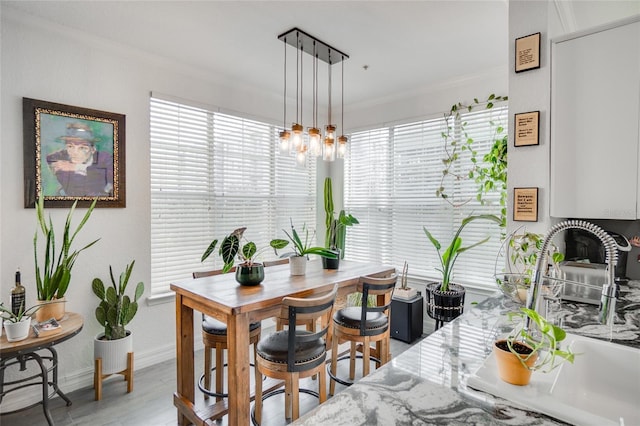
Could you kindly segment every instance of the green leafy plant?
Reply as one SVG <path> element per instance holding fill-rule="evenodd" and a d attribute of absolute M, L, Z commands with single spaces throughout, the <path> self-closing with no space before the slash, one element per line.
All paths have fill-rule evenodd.
<path fill-rule="evenodd" d="M 466 225 L 475 220 L 489 220 L 501 225 L 501 219 L 494 215 L 484 214 L 469 216 L 462 220 L 461 224 L 457 230 L 448 247 L 441 253 L 442 244 L 424 227 L 423 228 L 426 235 L 436 250 L 438 254 L 440 262 L 440 268 L 436 268 L 441 274 L 441 282 L 440 291 L 448 291 L 451 278 L 453 274 L 455 263 L 459 255 L 468 250 L 488 241 L 489 237 L 486 238 L 469 246 L 462 247 L 462 239 L 460 235 Z"/>
<path fill-rule="evenodd" d="M 323 247 L 311 246 L 311 241 L 315 241 L 315 231 L 310 235 L 310 231 L 306 224 L 303 224 L 302 231 L 304 237 L 304 241 L 298 233 L 295 228 L 292 220 L 290 220 L 291 224 L 291 232 L 283 231 L 287 236 L 291 242 L 294 250 L 292 253 L 285 254 L 282 256 L 305 256 L 312 254 L 323 256 L 332 259 L 336 259 L 337 257 L 336 253 L 327 248 Z"/>
<path fill-rule="evenodd" d="M 22 321 L 26 317 L 30 316 L 36 312 L 41 306 L 37 305 L 31 307 L 27 309 L 24 309 L 24 304 L 21 305 L 19 310 L 17 314 L 14 314 L 12 310 L 7 308 L 0 302 L 0 316 L 3 320 L 8 321 L 12 323 L 16 323 Z"/>
<path fill-rule="evenodd" d="M 325 219 L 326 230 L 325 243 L 325 247 L 332 250 L 339 249 L 342 260 L 345 254 L 345 244 L 347 227 L 352 226 L 360 222 L 350 214 L 346 214 L 344 210 L 340 211 L 337 218 L 335 217 L 332 187 L 332 178 L 326 177 L 324 183 L 324 197 Z"/>
<path fill-rule="evenodd" d="M 560 349 L 560 344 L 566 337 L 566 332 L 561 328 L 549 322 L 542 316 L 535 311 L 527 308 L 521 307 L 519 312 L 510 312 L 510 317 L 517 317 L 521 319 L 521 325 L 514 330 L 506 339 L 507 346 L 509 351 L 516 355 L 524 367 L 533 371 L 540 371 L 546 373 L 551 371 L 560 365 L 565 361 L 573 364 L 576 355 L 568 347 L 565 351 Z M 528 354 L 524 354 L 516 348 L 519 341 L 531 347 L 532 351 Z M 524 327 L 524 321 L 527 316 L 533 325 L 530 331 Z M 529 359 L 538 355 L 537 361 L 531 367 L 526 364 Z"/>
<path fill-rule="evenodd" d="M 475 98 L 472 103 L 467 104 L 460 102 L 452 106 L 449 112 L 445 114 L 446 129 L 441 134 L 444 144 L 445 156 L 442 160 L 443 167 L 440 185 L 436 192 L 436 196 L 442 198 L 455 207 L 467 204 L 472 199 L 454 199 L 447 189 L 448 182 L 472 179 L 477 184 L 476 199 L 482 205 L 488 204 L 487 194 L 498 191 L 500 195 L 501 210 L 500 215 L 502 228 L 506 227 L 507 181 L 507 158 L 508 136 L 503 125 L 499 122 L 490 121 L 493 143 L 491 149 L 480 160 L 476 141 L 467 128 L 468 123 L 462 119 L 462 112 L 471 112 L 477 108 L 492 109 L 496 102 L 507 101 L 508 97 L 491 94 L 482 102 Z"/>
<path fill-rule="evenodd" d="M 224 237 L 220 245 L 218 252 L 224 263 L 223 269 L 223 273 L 228 272 L 234 266 L 236 255 L 240 260 L 242 266 L 252 266 L 256 262 L 256 258 L 269 247 L 258 249 L 255 243 L 247 240 L 243 235 L 246 230 L 246 226 L 235 230 L 230 234 Z M 218 239 L 214 239 L 209 245 L 201 257 L 201 262 L 205 261 L 215 250 L 218 243 Z M 283 239 L 274 239 L 270 241 L 269 246 L 275 250 L 281 249 L 287 246 L 289 242 Z"/>
<path fill-rule="evenodd" d="M 49 215 L 48 222 L 45 218 L 44 205 L 44 198 L 41 194 L 36 207 L 37 217 L 40 230 L 45 240 L 44 264 L 40 265 L 38 255 L 38 230 L 33 237 L 37 293 L 38 300 L 44 300 L 48 301 L 61 298 L 65 295 L 70 282 L 72 269 L 80 253 L 100 240 L 97 239 L 78 250 L 72 250 L 72 243 L 89 218 L 96 204 L 97 198 L 93 201 L 81 221 L 72 233 L 71 228 L 71 222 L 77 203 L 75 201 L 67 215 L 63 230 L 60 251 L 56 251 L 56 239 L 52 220 Z"/>
<path fill-rule="evenodd" d="M 95 295 L 100 299 L 100 303 L 95 312 L 96 319 L 104 328 L 105 340 L 116 340 L 126 337 L 126 331 L 125 327 L 133 319 L 137 312 L 138 308 L 138 300 L 142 295 L 144 291 L 144 286 L 143 282 L 139 282 L 135 289 L 133 300 L 125 293 L 135 261 L 132 261 L 119 276 L 119 281 L 116 282 L 111 265 L 109 269 L 112 286 L 106 287 L 100 278 L 94 278 L 92 285 L 92 289 Z"/>

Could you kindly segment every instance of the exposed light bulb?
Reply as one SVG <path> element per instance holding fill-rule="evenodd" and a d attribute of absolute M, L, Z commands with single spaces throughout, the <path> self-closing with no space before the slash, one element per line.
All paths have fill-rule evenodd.
<path fill-rule="evenodd" d="M 309 128 L 308 132 L 309 140 L 309 151 L 310 155 L 318 157 L 321 154 L 322 150 L 320 130 L 317 128 Z"/>
<path fill-rule="evenodd" d="M 344 157 L 346 153 L 348 139 L 345 135 L 341 135 L 338 139 L 338 143 L 337 152 L 336 154 L 337 158 L 344 158 Z"/>
<path fill-rule="evenodd" d="M 335 160 L 336 153 L 335 146 L 335 141 L 329 137 L 325 137 L 324 143 L 323 146 L 323 159 L 324 161 L 328 161 L 330 162 Z"/>
<path fill-rule="evenodd" d="M 280 142 L 279 146 L 280 148 L 280 152 L 283 154 L 287 154 L 289 153 L 290 133 L 288 130 L 284 130 L 279 133 Z"/>

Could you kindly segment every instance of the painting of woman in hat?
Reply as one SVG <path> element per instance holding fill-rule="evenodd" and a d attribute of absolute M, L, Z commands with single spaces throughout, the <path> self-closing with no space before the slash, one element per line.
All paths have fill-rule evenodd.
<path fill-rule="evenodd" d="M 79 120 L 67 122 L 65 134 L 54 139 L 56 144 L 62 145 L 58 150 L 46 155 L 46 161 L 51 171 L 56 177 L 58 184 L 55 189 L 56 195 L 76 197 L 113 196 L 113 178 L 114 171 L 112 154 L 108 152 L 97 149 L 98 138 L 94 137 L 94 132 L 89 125 Z"/>

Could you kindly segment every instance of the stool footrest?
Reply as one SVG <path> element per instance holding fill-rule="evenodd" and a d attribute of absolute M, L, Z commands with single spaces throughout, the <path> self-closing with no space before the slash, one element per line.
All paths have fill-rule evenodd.
<path fill-rule="evenodd" d="M 326 365 L 327 363 L 327 373 L 331 379 L 332 379 L 336 382 L 346 386 L 350 386 L 355 382 L 348 379 L 342 379 L 338 377 L 331 372 L 331 360 L 327 360 Z M 337 358 L 336 362 L 352 358 L 349 354 Z M 381 364 L 381 360 L 378 358 L 370 356 L 369 360 L 375 362 L 379 365 Z M 363 355 L 358 354 L 354 357 L 358 359 L 363 359 Z"/>
<path fill-rule="evenodd" d="M 278 394 L 285 393 L 285 389 L 277 389 L 262 395 L 262 402 L 269 398 Z M 299 388 L 298 392 L 311 395 L 319 399 L 320 398 L 319 393 L 310 389 L 303 388 Z M 255 404 L 251 411 L 251 420 L 253 425 L 258 426 L 257 420 L 255 418 Z"/>

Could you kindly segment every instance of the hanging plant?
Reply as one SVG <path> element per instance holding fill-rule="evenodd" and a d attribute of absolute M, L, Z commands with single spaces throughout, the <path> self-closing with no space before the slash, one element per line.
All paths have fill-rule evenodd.
<path fill-rule="evenodd" d="M 500 217 L 502 222 L 501 226 L 506 228 L 507 176 L 507 157 L 508 135 L 501 123 L 490 121 L 493 144 L 489 152 L 484 155 L 480 161 L 478 157 L 477 142 L 467 129 L 468 122 L 463 120 L 462 113 L 469 113 L 475 109 L 483 107 L 487 110 L 492 109 L 496 102 L 509 100 L 507 96 L 497 96 L 491 93 L 486 100 L 481 102 L 476 97 L 471 104 L 458 103 L 453 105 L 449 112 L 445 114 L 446 130 L 441 133 L 444 144 L 445 156 L 442 160 L 443 166 L 441 181 L 439 187 L 436 191 L 436 196 L 442 198 L 454 207 L 459 207 L 473 200 L 473 198 L 455 199 L 447 189 L 447 184 L 451 182 L 473 179 L 477 186 L 475 199 L 482 205 L 490 204 L 487 195 L 499 191 L 501 208 Z"/>

